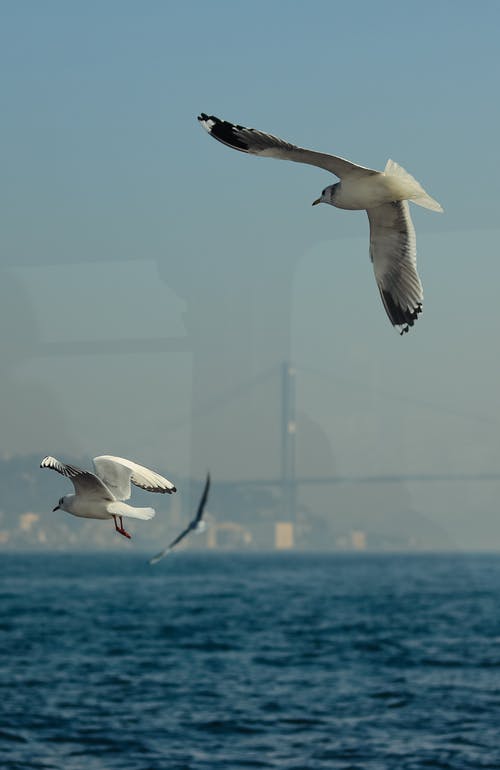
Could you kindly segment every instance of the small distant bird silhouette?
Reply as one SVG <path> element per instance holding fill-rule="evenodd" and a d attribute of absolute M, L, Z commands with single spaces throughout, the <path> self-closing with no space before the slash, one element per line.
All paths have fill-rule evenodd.
<path fill-rule="evenodd" d="M 155 515 L 155 509 L 133 507 L 123 502 L 131 497 L 131 483 L 150 492 L 171 494 L 177 491 L 173 483 L 155 472 L 124 458 L 109 456 L 98 456 L 93 459 L 95 473 L 61 462 L 54 457 L 48 456 L 41 461 L 40 468 L 51 468 L 72 481 L 76 494 L 63 496 L 53 510 L 61 509 L 77 517 L 100 519 L 113 519 L 116 531 L 128 538 L 132 536 L 124 529 L 122 517 L 127 517 L 148 520 Z"/>
<path fill-rule="evenodd" d="M 320 167 L 336 175 L 341 181 L 325 188 L 313 204 L 326 203 L 341 209 L 354 210 L 366 210 L 370 226 L 370 255 L 378 287 L 385 310 L 393 326 L 400 327 L 400 334 L 407 332 L 422 311 L 423 291 L 416 265 L 416 238 L 407 200 L 437 212 L 444 211 L 439 203 L 428 195 L 416 179 L 392 160 L 388 160 L 384 172 L 366 168 L 336 156 L 301 148 L 277 137 L 252 128 L 248 128 L 202 113 L 198 119 L 207 132 L 218 141 L 234 149 L 257 156 L 277 158 Z"/>
<path fill-rule="evenodd" d="M 207 499 L 211 481 L 210 480 L 210 475 L 208 472 L 205 485 L 198 507 L 197 511 L 195 516 L 184 530 L 163 550 L 149 560 L 149 564 L 155 564 L 165 556 L 185 537 L 193 530 L 201 530 L 203 525 L 202 518 Z"/>

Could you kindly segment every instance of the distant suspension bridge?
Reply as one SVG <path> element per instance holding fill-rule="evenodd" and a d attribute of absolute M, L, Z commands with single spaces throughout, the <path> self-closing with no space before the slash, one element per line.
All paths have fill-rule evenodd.
<path fill-rule="evenodd" d="M 225 488 L 268 487 L 279 489 L 283 514 L 289 520 L 296 521 L 298 488 L 305 485 L 372 484 L 462 482 L 472 481 L 477 482 L 500 481 L 500 473 L 402 473 L 367 475 L 348 475 L 302 476 L 296 474 L 296 441 L 297 431 L 296 408 L 296 381 L 297 371 L 311 372 L 329 380 L 337 382 L 341 379 L 330 373 L 304 366 L 297 366 L 285 360 L 279 365 L 270 367 L 244 383 L 241 383 L 198 408 L 193 416 L 202 416 L 214 410 L 223 408 L 231 402 L 242 397 L 256 386 L 264 381 L 277 376 L 281 378 L 280 390 L 281 412 L 280 427 L 281 439 L 280 478 L 262 478 L 235 480 L 217 480 L 217 486 Z M 491 422 L 490 418 L 483 415 L 459 411 L 446 406 L 380 390 L 381 395 L 397 400 L 475 422 Z M 169 427 L 178 427 L 186 422 L 187 418 L 170 423 Z"/>

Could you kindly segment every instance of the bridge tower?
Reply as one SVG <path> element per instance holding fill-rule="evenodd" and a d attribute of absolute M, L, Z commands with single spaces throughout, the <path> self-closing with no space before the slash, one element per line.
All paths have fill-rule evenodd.
<path fill-rule="evenodd" d="M 282 514 L 285 520 L 295 523 L 296 517 L 296 494 L 295 461 L 296 420 L 295 413 L 295 386 L 296 370 L 290 362 L 286 361 L 281 364 L 281 398 L 282 408 L 281 431 L 281 480 L 282 502 Z"/>

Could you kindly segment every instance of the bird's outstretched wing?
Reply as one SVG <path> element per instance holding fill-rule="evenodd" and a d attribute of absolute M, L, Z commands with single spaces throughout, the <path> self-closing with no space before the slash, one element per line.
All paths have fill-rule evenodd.
<path fill-rule="evenodd" d="M 216 117 L 201 113 L 197 118 L 209 134 L 222 143 L 234 149 L 259 156 L 277 158 L 320 167 L 334 174 L 340 178 L 350 175 L 372 175 L 380 172 L 360 166 L 337 156 L 317 152 L 299 147 L 270 134 L 253 129 L 234 124 Z"/>
<path fill-rule="evenodd" d="M 129 499 L 131 494 L 131 483 L 145 490 L 152 492 L 170 494 L 176 492 L 176 486 L 167 479 L 153 471 L 124 458 L 112 456 L 98 456 L 92 460 L 97 474 L 119 500 Z"/>
<path fill-rule="evenodd" d="M 401 334 L 407 332 L 422 311 L 423 291 L 416 265 L 416 237 L 407 201 L 387 203 L 367 210 L 370 226 L 370 255 L 373 265 L 376 280 L 387 315 L 394 326 L 402 326 Z"/>
<path fill-rule="evenodd" d="M 211 482 L 210 473 L 207 473 L 207 476 L 203 492 L 199 502 L 198 508 L 195 516 L 191 523 L 191 524 L 195 526 L 201 521 L 207 500 Z"/>
<path fill-rule="evenodd" d="M 191 531 L 197 528 L 202 518 L 207 499 L 211 481 L 210 479 L 210 475 L 208 472 L 204 488 L 198 507 L 197 511 L 195 516 L 184 530 L 164 549 L 149 560 L 149 564 L 154 564 L 161 560 L 165 556 Z"/>
<path fill-rule="evenodd" d="M 49 468 L 70 479 L 74 486 L 76 494 L 83 494 L 89 498 L 93 497 L 114 501 L 115 497 L 101 479 L 89 471 L 84 470 L 72 465 L 63 463 L 51 456 L 47 456 L 40 463 L 40 468 Z"/>
<path fill-rule="evenodd" d="M 191 531 L 192 528 L 189 524 L 168 546 L 149 560 L 149 564 L 153 565 L 162 559 Z"/>

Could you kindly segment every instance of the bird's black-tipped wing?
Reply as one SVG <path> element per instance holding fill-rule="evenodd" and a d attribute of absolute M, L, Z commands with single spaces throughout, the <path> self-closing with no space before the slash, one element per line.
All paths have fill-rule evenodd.
<path fill-rule="evenodd" d="M 149 492 L 172 494 L 177 491 L 173 483 L 158 473 L 125 458 L 107 455 L 93 458 L 94 466 L 97 474 L 119 500 L 128 500 L 131 495 L 131 483 Z"/>
<path fill-rule="evenodd" d="M 422 311 L 423 291 L 416 264 L 416 237 L 407 202 L 401 201 L 384 204 L 367 210 L 370 226 L 370 254 L 378 287 L 386 311 L 393 326 L 402 326 L 401 333 L 408 331 Z"/>
<path fill-rule="evenodd" d="M 202 518 L 204 510 L 207 500 L 211 482 L 209 473 L 208 472 L 204 488 L 198 507 L 197 511 L 195 516 L 184 530 L 164 549 L 149 560 L 149 564 L 155 564 L 165 556 L 187 535 L 198 526 Z"/>
<path fill-rule="evenodd" d="M 190 524 L 195 526 L 201 521 L 207 500 L 211 482 L 210 473 L 208 473 L 207 476 L 203 492 L 198 507 L 196 514 L 194 518 Z"/>
<path fill-rule="evenodd" d="M 379 172 L 358 165 L 339 157 L 302 148 L 285 141 L 275 136 L 252 128 L 248 128 L 225 121 L 201 112 L 198 119 L 207 132 L 220 142 L 234 149 L 251 154 L 266 157 L 271 157 L 311 165 L 322 168 L 341 178 L 350 174 L 365 175 L 371 175 Z"/>
<path fill-rule="evenodd" d="M 70 479 L 73 484 L 77 495 L 82 493 L 89 497 L 94 496 L 114 501 L 115 498 L 108 488 L 95 474 L 72 465 L 64 463 L 51 456 L 47 456 L 40 463 L 40 468 L 48 468 L 53 470 Z"/>

